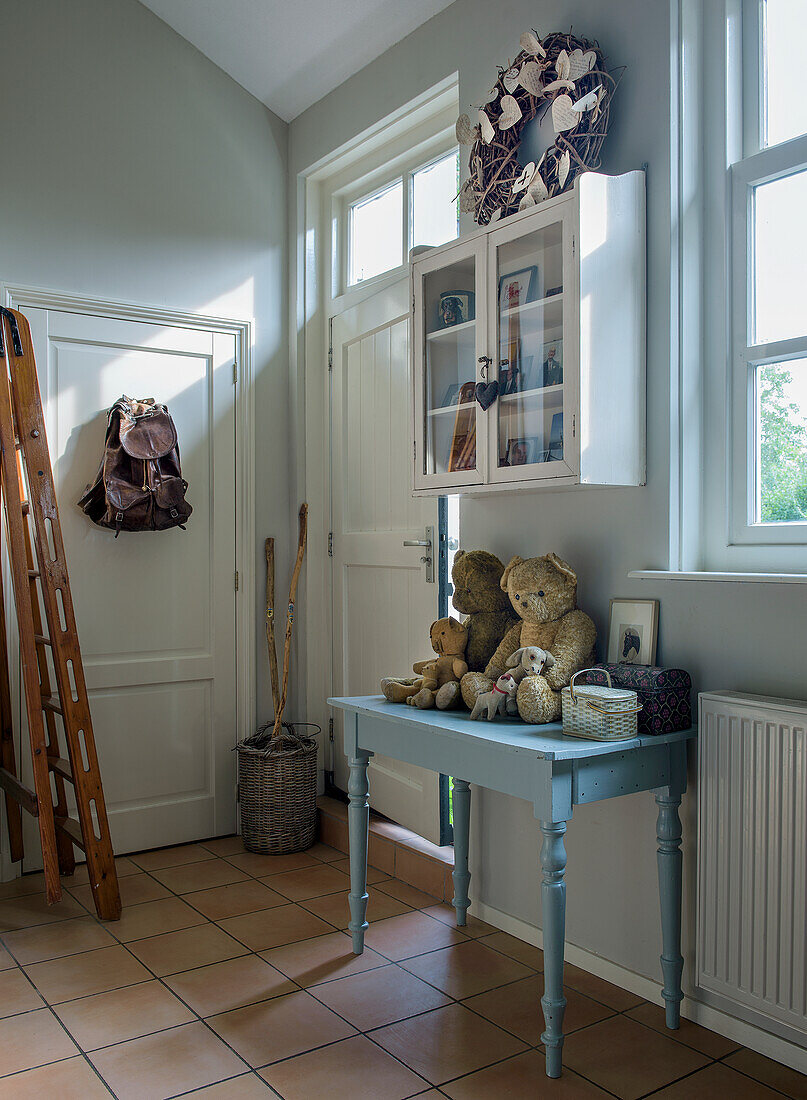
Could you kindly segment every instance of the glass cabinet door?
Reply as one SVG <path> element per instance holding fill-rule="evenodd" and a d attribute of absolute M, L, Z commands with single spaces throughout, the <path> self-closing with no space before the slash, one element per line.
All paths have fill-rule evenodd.
<path fill-rule="evenodd" d="M 416 268 L 416 307 L 415 356 L 416 420 L 416 487 L 435 487 L 478 483 L 482 476 L 481 454 L 487 448 L 481 436 L 480 409 L 476 399 L 477 365 L 485 334 L 484 282 L 480 275 L 480 260 L 484 264 L 484 245 L 473 243 L 469 246 L 454 248 Z"/>
<path fill-rule="evenodd" d="M 570 443 L 574 370 L 566 370 L 567 353 L 575 357 L 565 338 L 568 329 L 566 312 L 573 297 L 567 219 L 560 214 L 557 220 L 516 236 L 510 227 L 492 236 L 491 243 L 495 260 L 495 296 L 494 357 L 491 373 L 496 369 L 500 395 L 490 413 L 490 480 L 507 481 L 559 476 L 570 472 Z"/>

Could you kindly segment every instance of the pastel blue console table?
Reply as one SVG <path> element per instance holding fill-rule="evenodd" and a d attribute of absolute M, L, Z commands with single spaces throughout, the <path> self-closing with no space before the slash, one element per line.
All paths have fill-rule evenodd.
<path fill-rule="evenodd" d="M 368 761 L 374 752 L 454 777 L 454 903 L 458 926 L 465 926 L 469 899 L 469 868 L 470 782 L 531 801 L 544 838 L 541 850 L 544 971 L 544 1042 L 548 1077 L 561 1075 L 565 998 L 563 992 L 566 855 L 563 837 L 574 806 L 646 790 L 653 791 L 658 808 L 657 832 L 662 938 L 661 963 L 667 1027 L 679 1028 L 683 959 L 680 952 L 681 904 L 681 827 L 678 809 L 686 784 L 686 741 L 696 736 L 697 729 L 612 743 L 565 737 L 559 724 L 529 725 L 513 720 L 471 722 L 466 714 L 387 704 L 381 696 L 330 699 L 329 704 L 344 711 L 344 744 L 349 763 L 350 923 L 354 953 L 362 954 L 367 923 Z"/>

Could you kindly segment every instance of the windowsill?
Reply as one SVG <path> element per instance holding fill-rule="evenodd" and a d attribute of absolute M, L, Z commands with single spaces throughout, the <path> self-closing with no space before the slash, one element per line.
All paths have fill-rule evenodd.
<path fill-rule="evenodd" d="M 658 580 L 675 580 L 744 583 L 772 583 L 807 584 L 807 573 L 763 573 L 694 571 L 690 572 L 666 570 L 635 570 L 628 573 L 629 579 Z"/>

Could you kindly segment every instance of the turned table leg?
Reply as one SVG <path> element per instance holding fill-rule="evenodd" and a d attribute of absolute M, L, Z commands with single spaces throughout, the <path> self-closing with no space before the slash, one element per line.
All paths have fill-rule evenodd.
<path fill-rule="evenodd" d="M 348 785 L 349 801 L 348 816 L 350 868 L 350 883 L 349 902 L 351 917 L 348 928 L 352 936 L 354 954 L 362 954 L 364 947 L 364 936 L 367 928 L 366 913 L 368 900 L 367 885 L 367 856 L 369 825 L 369 810 L 367 769 L 370 754 L 360 752 L 349 760 L 350 772 Z"/>
<path fill-rule="evenodd" d="M 565 822 L 541 821 L 541 829 L 544 838 L 541 850 L 544 972 L 544 995 L 541 1000 L 546 1027 L 541 1037 L 546 1053 L 546 1073 L 550 1078 L 561 1077 L 563 1036 L 562 1027 L 566 1003 L 563 990 L 566 888 L 564 879 L 566 864 L 566 853 L 564 844 Z"/>
<path fill-rule="evenodd" d="M 657 793 L 655 799 L 658 807 L 657 830 L 657 855 L 662 931 L 662 948 L 661 963 L 663 978 L 662 994 L 666 1005 L 666 1024 L 668 1028 L 677 1029 L 680 1023 L 680 1003 L 683 998 L 681 983 L 683 960 L 680 949 L 681 937 L 682 856 L 680 848 L 682 832 L 678 810 L 681 800 L 680 794 L 669 794 Z"/>
<path fill-rule="evenodd" d="M 465 780 L 453 779 L 453 813 L 454 847 L 455 855 L 453 877 L 454 891 L 453 904 L 455 908 L 457 926 L 462 927 L 466 925 L 466 915 L 469 904 L 468 888 L 471 876 L 468 869 L 469 859 L 470 803 L 470 786 Z"/>

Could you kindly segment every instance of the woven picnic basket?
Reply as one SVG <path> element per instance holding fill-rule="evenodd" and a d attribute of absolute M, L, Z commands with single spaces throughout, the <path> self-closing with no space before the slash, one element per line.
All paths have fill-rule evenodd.
<path fill-rule="evenodd" d="M 271 736 L 274 723 L 270 722 L 258 729 L 255 734 L 237 745 L 239 797 L 241 814 L 241 832 L 245 848 L 249 851 L 264 854 L 291 853 L 308 849 L 315 841 L 317 822 L 317 758 L 318 742 L 315 736 L 300 732 L 301 727 L 320 732 L 320 727 L 302 723 L 282 723 L 282 732 L 272 741 Z"/>
<path fill-rule="evenodd" d="M 584 669 L 572 676 L 570 685 L 561 689 L 563 734 L 602 741 L 617 741 L 637 737 L 637 715 L 641 709 L 636 691 L 613 687 L 610 675 L 605 669 L 608 686 L 586 684 L 575 688 L 575 680 L 591 669 Z"/>

